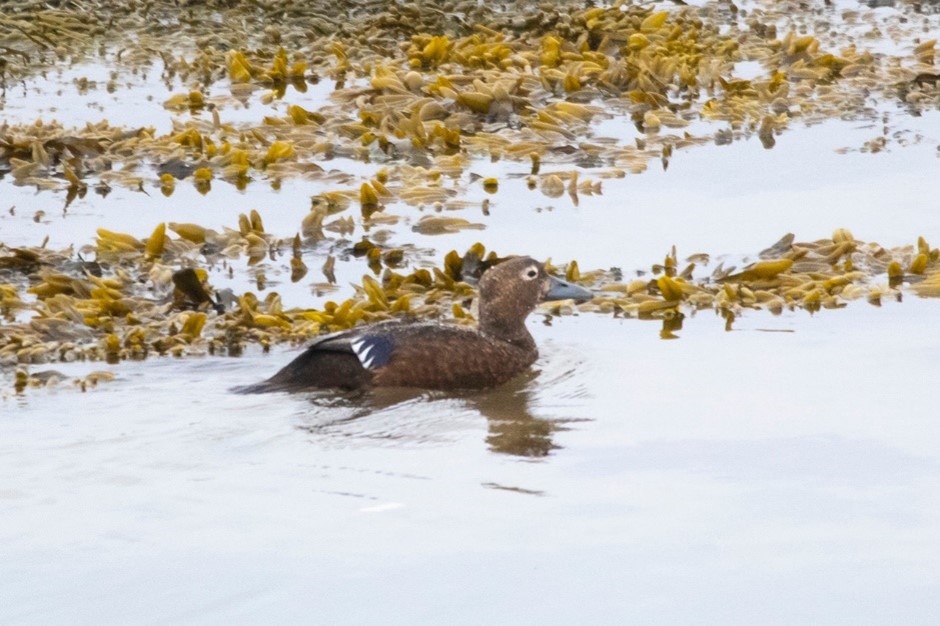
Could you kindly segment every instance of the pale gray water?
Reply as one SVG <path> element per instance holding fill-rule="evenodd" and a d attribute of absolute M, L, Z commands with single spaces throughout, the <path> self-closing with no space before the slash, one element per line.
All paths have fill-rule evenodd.
<path fill-rule="evenodd" d="M 4 514 L 0 521 L 5 566 L 0 570 L 5 622 L 199 622 L 246 621 L 515 623 L 593 621 L 709 623 L 924 623 L 934 611 L 940 546 L 935 530 L 940 519 L 940 430 L 930 389 L 936 375 L 935 302 L 912 301 L 878 308 L 859 304 L 846 311 L 747 318 L 730 334 L 709 314 L 687 320 L 679 341 L 661 341 L 657 323 L 584 316 L 531 325 L 544 349 L 534 376 L 499 391 L 474 395 L 368 396 L 346 401 L 283 395 L 241 397 L 225 390 L 278 368 L 291 354 L 236 359 L 162 360 L 120 366 L 118 380 L 85 395 L 66 389 L 5 400 L 0 465 Z M 548 457 L 519 456 L 521 451 L 540 453 L 549 441 L 555 448 Z"/>

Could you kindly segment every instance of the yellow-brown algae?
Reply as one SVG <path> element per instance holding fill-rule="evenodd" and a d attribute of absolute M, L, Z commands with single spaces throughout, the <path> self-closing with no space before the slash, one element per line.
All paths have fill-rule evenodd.
<path fill-rule="evenodd" d="M 799 116 L 807 123 L 848 115 L 867 116 L 870 98 L 897 98 L 918 110 L 936 107 L 935 40 L 909 47 L 907 55 L 868 54 L 838 20 L 823 32 L 802 32 L 798 15 L 783 32 L 781 8 L 767 7 L 727 24 L 713 9 L 681 6 L 658 11 L 630 4 L 588 8 L 572 3 L 492 7 L 474 2 L 461 5 L 462 20 L 452 20 L 448 11 L 416 11 L 409 5 L 349 14 L 344 1 L 326 8 L 274 0 L 261 7 L 215 8 L 212 35 L 206 35 L 199 7 L 181 13 L 174 4 L 160 1 L 113 10 L 106 24 L 68 6 L 54 10 L 31 3 L 10 3 L 0 21 L 0 33 L 12 48 L 4 69 L 16 80 L 44 69 L 32 60 L 44 56 L 49 40 L 76 59 L 97 49 L 115 66 L 139 69 L 159 60 L 167 76 L 178 76 L 183 87 L 168 99 L 175 125 L 170 133 L 98 123 L 72 129 L 50 121 L 0 126 L 0 161 L 16 183 L 65 192 L 66 204 L 89 189 L 121 185 L 136 190 L 158 186 L 163 194 L 173 194 L 176 180 L 191 176 L 201 194 L 228 183 L 242 189 L 258 180 L 314 179 L 334 188 L 317 195 L 310 213 L 296 225 L 308 244 L 395 222 L 394 203 L 446 208 L 467 189 L 467 170 L 481 158 L 518 160 L 529 165 L 529 185 L 552 197 L 600 192 L 599 184 L 579 179 L 570 165 L 587 156 L 612 164 L 591 174 L 596 180 L 645 170 L 650 159 L 678 158 L 672 148 L 701 145 L 726 136 L 706 129 L 679 136 L 668 131 L 702 119 L 726 122 L 729 141 L 755 132 L 767 146 Z M 95 244 L 81 246 L 83 257 L 115 265 L 97 282 L 44 251 L 29 254 L 0 247 L 0 311 L 14 330 L 5 326 L 0 351 L 30 359 L 66 354 L 79 358 L 129 357 L 151 351 L 177 354 L 298 340 L 324 329 L 378 319 L 377 300 L 359 293 L 330 312 L 280 308 L 275 301 L 243 299 L 247 311 L 209 312 L 199 333 L 181 317 L 165 323 L 169 278 L 186 264 L 241 260 L 303 277 L 305 251 L 279 257 L 296 233 L 267 233 L 255 211 L 239 221 L 239 230 L 170 223 L 133 236 L 102 229 Z M 741 272 L 696 279 L 699 263 L 681 268 L 673 255 L 653 266 L 657 279 L 626 284 L 606 272 L 582 272 L 573 261 L 567 274 L 590 280 L 602 296 L 597 311 L 629 311 L 681 299 L 681 308 L 721 307 L 728 320 L 748 307 L 828 307 L 868 294 L 872 302 L 893 291 L 868 284 L 885 273 L 892 284 L 932 285 L 938 254 L 925 243 L 888 251 L 838 230 L 829 240 L 787 245 Z M 376 239 L 362 260 L 382 281 L 389 307 L 437 316 L 451 294 L 472 292 L 452 263 L 434 273 L 414 268 L 402 246 Z M 645 135 L 628 147 L 590 137 L 592 122 L 612 112 L 629 117 Z M 313 112 L 290 101 L 292 95 L 314 85 L 321 76 L 338 82 L 326 105 Z M 361 178 L 328 172 L 318 164 L 336 157 L 386 164 Z M 412 225 L 420 234 L 445 233 L 483 225 L 430 215 Z M 257 121 L 232 123 L 230 108 L 262 102 L 281 105 Z M 734 75 L 738 61 L 761 62 L 766 72 L 749 80 Z M 267 9 L 286 16 L 277 27 L 257 28 Z M 147 30 L 155 17 L 171 27 L 158 38 Z M 119 338 L 92 348 L 84 335 Z M 349 207 L 358 197 L 363 216 L 339 215 Z M 388 266 L 401 268 L 403 279 L 385 279 Z M 149 166 L 173 162 L 178 176 Z M 81 345 L 44 345 L 69 336 Z M 333 266 L 328 260 L 323 273 L 334 283 Z M 261 292 L 265 271 L 252 273 Z M 79 80 L 79 89 L 94 89 L 93 81 Z M 33 314 L 30 326 L 15 321 Z M 543 174 L 549 163 L 562 169 Z"/>
<path fill-rule="evenodd" d="M 223 46 L 193 48 L 194 27 L 160 1 L 147 8 L 177 27 L 160 39 L 145 33 L 150 20 L 132 6 L 111 16 L 109 33 L 92 31 L 91 37 L 102 45 L 111 33 L 139 33 L 117 58 L 118 63 L 144 64 L 156 57 L 168 68 L 197 86 L 174 99 L 191 112 L 211 107 L 211 122 L 191 121 L 172 134 L 159 138 L 152 130 L 134 129 L 125 134 L 103 124 L 66 137 L 56 125 L 18 129 L 29 141 L 16 134 L 2 143 L 0 158 L 12 164 L 15 179 L 45 185 L 63 145 L 81 148 L 82 170 L 119 184 L 138 185 L 142 178 L 88 167 L 96 154 L 106 153 L 111 162 L 165 155 L 170 140 L 191 156 L 209 160 L 203 167 L 240 186 L 248 183 L 251 170 L 262 172 L 278 165 L 277 175 L 309 175 L 310 169 L 280 166 L 307 161 L 323 153 L 363 155 L 365 145 L 387 152 L 394 143 L 412 150 L 473 151 L 473 140 L 493 141 L 496 136 L 472 128 L 483 118 L 522 113 L 520 130 L 501 130 L 500 153 L 521 158 L 546 154 L 545 148 L 583 136 L 585 124 L 599 107 L 584 104 L 589 99 L 605 99 L 608 105 L 619 102 L 649 128 L 685 126 L 690 114 L 731 121 L 737 128 L 757 129 L 765 141 L 783 129 L 792 115 L 816 118 L 842 116 L 852 107 L 864 110 L 866 96 L 853 96 L 879 84 L 892 86 L 900 64 L 884 61 L 851 45 L 832 52 L 842 34 L 835 23 L 827 37 L 776 32 L 777 13 L 766 9 L 742 23 L 721 23 L 717 14 L 683 6 L 656 12 L 636 5 L 586 9 L 574 5 L 540 6 L 534 23 L 525 4 L 498 12 L 485 5 L 462 8 L 477 26 L 469 31 L 421 11 L 391 30 L 394 10 L 344 19 L 344 31 L 325 38 L 308 37 L 330 10 L 344 11 L 343 1 L 324 13 L 283 2 L 274 3 L 293 18 L 274 30 L 260 28 L 262 45 L 247 45 L 257 12 L 217 9 L 214 36 Z M 224 100 L 207 99 L 204 92 L 216 79 L 231 81 L 232 101 L 260 97 L 245 88 L 254 84 L 272 87 L 269 98 L 286 98 L 288 85 L 302 91 L 321 74 L 343 79 L 350 74 L 368 77 L 374 94 L 357 85 L 336 89 L 335 103 L 313 112 L 288 102 L 284 125 L 271 116 L 262 127 L 236 127 L 225 122 Z M 87 16 L 66 12 L 52 21 L 44 11 L 26 5 L 18 10 L 32 13 L 27 23 L 60 35 L 73 46 L 90 37 L 86 27 L 78 38 L 73 31 Z M 735 62 L 755 59 L 770 67 L 768 78 L 745 80 L 733 77 Z M 665 106 L 673 96 L 693 105 L 704 88 L 714 97 L 681 117 Z M 14 75 L 31 72 L 28 55 L 11 57 L 9 69 Z M 933 58 L 935 47 L 924 42 L 913 53 L 921 64 Z M 36 43 L 15 28 L 6 34 L 29 50 Z M 639 172 L 654 152 L 629 161 L 629 168 Z M 210 179 L 201 172 L 197 187 L 208 192 Z M 163 180 L 162 191 L 172 193 L 171 182 Z M 64 177 L 73 190 L 76 182 L 67 172 Z M 374 44 L 360 45 L 365 32 Z M 374 29 L 376 19 L 384 22 L 385 29 Z"/>

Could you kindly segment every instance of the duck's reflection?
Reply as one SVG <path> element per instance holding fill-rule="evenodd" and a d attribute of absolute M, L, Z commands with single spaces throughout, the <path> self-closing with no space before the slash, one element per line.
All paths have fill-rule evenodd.
<path fill-rule="evenodd" d="M 534 382 L 539 373 L 531 370 L 506 385 L 482 394 L 476 394 L 468 399 L 469 403 L 487 419 L 488 425 L 487 443 L 492 451 L 522 457 L 539 458 L 548 456 L 551 451 L 561 447 L 554 442 L 553 434 L 563 428 L 560 420 L 543 419 L 532 414 Z"/>
<path fill-rule="evenodd" d="M 533 459 L 543 458 L 561 447 L 554 440 L 555 433 L 565 430 L 572 419 L 564 417 L 538 417 L 532 412 L 537 403 L 536 392 L 540 375 L 539 371 L 529 371 L 499 388 L 482 392 L 432 392 L 410 389 L 383 389 L 343 394 L 316 392 L 308 397 L 313 409 L 304 419 L 302 429 L 322 437 L 358 438 L 421 441 L 420 430 L 428 428 L 428 418 L 419 427 L 412 418 L 419 413 L 432 417 L 437 427 L 443 422 L 459 422 L 461 415 L 479 414 L 487 419 L 486 443 L 492 452 Z"/>

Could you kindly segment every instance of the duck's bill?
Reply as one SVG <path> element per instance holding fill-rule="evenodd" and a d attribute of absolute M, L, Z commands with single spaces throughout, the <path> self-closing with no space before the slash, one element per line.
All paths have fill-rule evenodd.
<path fill-rule="evenodd" d="M 589 290 L 574 284 L 549 276 L 550 284 L 549 290 L 545 295 L 543 299 L 547 301 L 554 300 L 565 300 L 570 299 L 578 301 L 588 301 L 592 299 L 593 295 Z"/>

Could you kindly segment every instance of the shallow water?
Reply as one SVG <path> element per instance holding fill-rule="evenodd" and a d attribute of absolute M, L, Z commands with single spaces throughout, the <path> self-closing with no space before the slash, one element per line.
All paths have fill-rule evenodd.
<path fill-rule="evenodd" d="M 710 314 L 687 320 L 679 341 L 661 341 L 657 324 L 584 315 L 532 326 L 543 352 L 533 375 L 489 394 L 370 395 L 350 398 L 232 395 L 226 389 L 272 371 L 292 357 L 288 351 L 240 359 L 162 360 L 120 366 L 117 381 L 84 395 L 68 388 L 6 400 L 0 458 L 5 513 L 0 520 L 5 565 L 0 572 L 7 621 L 137 621 L 146 614 L 156 621 L 294 620 L 357 623 L 437 621 L 460 623 L 601 620 L 696 624 L 704 613 L 717 623 L 918 622 L 933 612 L 940 548 L 935 531 L 940 515 L 940 432 L 928 388 L 936 372 L 935 303 L 914 301 L 845 311 L 745 318 L 729 333 Z"/>
<path fill-rule="evenodd" d="M 940 302 L 908 293 L 877 308 L 859 299 L 842 310 L 767 312 L 748 310 L 731 325 L 712 311 L 700 311 L 669 332 L 661 322 L 588 314 L 528 320 L 542 355 L 533 370 L 498 390 L 474 393 L 401 391 L 244 396 L 230 389 L 265 378 L 292 359 L 297 347 L 250 348 L 244 356 L 31 366 L 62 372 L 59 385 L 13 394 L 13 371 L 0 369 L 0 617 L 3 623 L 207 623 L 238 622 L 393 623 L 853 623 L 928 623 L 934 619 L 940 576 L 940 428 L 931 389 L 940 372 L 936 326 Z M 602 194 L 552 197 L 526 187 L 529 162 L 476 160 L 453 184 L 469 207 L 451 212 L 486 227 L 442 236 L 418 236 L 410 227 L 434 209 L 390 201 L 384 212 L 401 218 L 387 233 L 391 244 L 414 246 L 413 265 L 439 264 L 444 254 L 483 241 L 489 250 L 579 262 L 582 269 L 618 267 L 628 276 L 657 262 L 676 244 L 679 258 L 705 251 L 717 262 L 739 265 L 790 231 L 803 241 L 828 237 L 836 227 L 888 247 L 940 239 L 937 187 L 940 110 L 913 117 L 902 108 L 873 98 L 874 120 L 832 120 L 808 126 L 795 119 L 768 151 L 758 138 L 676 150 L 665 170 L 655 161 L 644 174 L 602 179 Z M 85 246 L 100 226 L 145 238 L 159 222 L 187 221 L 218 229 L 257 208 L 268 232 L 291 238 L 317 193 L 351 185 L 322 180 L 254 181 L 244 192 L 219 179 L 205 196 L 185 181 L 167 198 L 155 187 L 88 194 L 65 207 L 64 194 L 0 181 L 0 242 L 16 245 Z M 54 117 L 75 125 L 104 119 L 127 126 L 153 125 L 163 134 L 187 115 L 171 115 L 159 103 L 183 89 L 120 71 L 116 79 L 134 107 L 102 88 L 111 73 L 91 62 L 29 81 L 23 92 L 46 103 L 38 109 L 8 93 L 2 113 L 10 122 Z M 340 298 L 365 269 L 347 250 L 364 233 L 361 222 L 349 240 L 333 237 L 303 252 L 312 274 L 293 285 L 281 263 L 235 264 L 237 272 L 213 274 L 213 286 L 243 291 L 259 269 L 288 304 L 320 307 L 326 298 L 310 285 L 327 255 L 336 253 Z M 634 142 L 636 126 L 613 114 L 592 124 L 590 141 Z M 251 122 L 284 110 L 284 102 L 224 107 L 225 122 Z M 384 164 L 335 159 L 318 163 L 339 178 L 371 177 Z M 83 393 L 69 381 L 103 368 L 117 377 Z M 326 80 L 290 100 L 314 110 L 333 85 Z M 542 172 L 578 169 L 582 180 L 598 174 L 586 165 L 544 163 Z M 498 176 L 499 192 L 488 194 L 475 176 Z M 84 75 L 101 84 L 82 94 L 73 82 Z M 879 138 L 885 147 L 871 154 L 865 143 Z M 743 77 L 764 71 L 752 62 Z M 230 97 L 221 87 L 209 99 Z"/>

